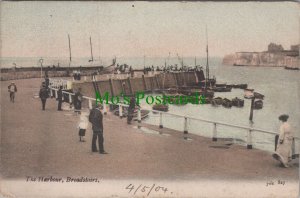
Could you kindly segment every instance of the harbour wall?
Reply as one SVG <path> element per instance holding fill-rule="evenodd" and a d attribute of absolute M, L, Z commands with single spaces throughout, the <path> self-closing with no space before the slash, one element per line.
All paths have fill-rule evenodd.
<path fill-rule="evenodd" d="M 188 86 L 196 84 L 196 77 L 194 72 L 181 72 L 175 73 L 161 73 L 153 75 L 143 75 L 139 77 L 130 78 L 130 77 L 122 79 L 114 79 L 100 80 L 96 82 L 99 88 L 100 95 L 104 95 L 106 91 L 112 96 L 118 96 L 122 94 L 129 95 L 133 95 L 137 92 L 143 91 L 144 92 L 149 92 L 154 90 L 171 88 L 179 86 L 187 85 Z M 73 93 L 81 87 L 81 93 L 86 96 L 95 98 L 95 93 L 94 88 L 92 82 L 78 82 L 74 81 L 72 85 Z"/>
<path fill-rule="evenodd" d="M 67 77 L 71 76 L 73 71 L 78 70 L 80 70 L 82 76 L 91 75 L 95 72 L 100 71 L 103 73 L 106 73 L 103 71 L 103 67 L 54 67 L 56 68 L 50 67 L 43 67 L 42 72 L 42 76 L 44 77 L 46 72 L 49 77 Z M 1 81 L 12 80 L 20 79 L 39 78 L 41 77 L 41 68 L 39 67 L 28 67 L 26 68 L 1 68 Z"/>

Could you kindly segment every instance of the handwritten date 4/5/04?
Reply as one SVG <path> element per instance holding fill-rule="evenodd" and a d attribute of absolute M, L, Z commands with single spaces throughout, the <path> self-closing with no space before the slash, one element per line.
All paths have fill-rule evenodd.
<path fill-rule="evenodd" d="M 149 185 L 151 186 L 140 184 L 141 185 L 137 185 L 129 184 L 125 189 L 129 190 L 128 191 L 128 193 L 133 193 L 134 196 L 137 193 L 142 193 L 147 194 L 148 197 L 152 192 L 161 193 L 168 193 L 172 194 L 174 192 L 170 192 L 166 187 L 159 186 L 155 184 Z"/>

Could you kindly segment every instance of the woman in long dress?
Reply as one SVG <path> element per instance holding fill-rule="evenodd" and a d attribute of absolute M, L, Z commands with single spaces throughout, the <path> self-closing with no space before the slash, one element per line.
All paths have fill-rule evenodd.
<path fill-rule="evenodd" d="M 289 117 L 288 115 L 281 115 L 280 117 L 279 115 L 279 120 L 283 122 L 282 123 L 280 127 L 280 132 L 278 140 L 276 152 L 273 155 L 273 157 L 281 162 L 284 167 L 289 167 L 289 163 L 292 159 L 292 149 L 293 137 L 293 133 L 291 129 L 291 127 L 287 121 Z"/>

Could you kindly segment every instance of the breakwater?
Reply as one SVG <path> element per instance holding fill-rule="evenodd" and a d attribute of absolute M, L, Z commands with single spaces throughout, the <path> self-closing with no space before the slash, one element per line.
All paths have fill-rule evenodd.
<path fill-rule="evenodd" d="M 108 78 L 110 79 L 95 81 L 99 88 L 100 95 L 107 93 L 111 96 L 122 95 L 120 94 L 131 95 L 135 95 L 136 92 L 145 92 L 145 93 L 164 89 L 173 88 L 181 86 L 192 86 L 196 84 L 196 77 L 194 72 L 174 72 L 170 73 L 161 73 L 150 75 L 143 75 L 140 77 L 118 79 L 114 78 Z M 76 89 L 81 88 L 81 93 L 86 96 L 95 98 L 95 93 L 93 85 L 91 81 L 82 82 L 84 81 L 77 82 L 75 81 L 72 85 L 73 91 L 78 90 Z"/>

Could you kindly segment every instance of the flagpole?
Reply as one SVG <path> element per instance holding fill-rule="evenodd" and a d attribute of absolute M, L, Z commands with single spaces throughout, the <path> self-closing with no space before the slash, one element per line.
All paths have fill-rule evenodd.
<path fill-rule="evenodd" d="M 70 35 L 68 34 L 69 50 L 69 68 L 70 68 L 72 59 L 71 56 L 72 58 L 71 53 L 71 46 L 70 39 Z"/>
<path fill-rule="evenodd" d="M 209 82 L 209 66 L 208 55 L 209 57 L 208 50 L 208 39 L 207 28 L 207 24 L 206 26 L 206 41 L 207 41 L 206 45 L 207 43 L 206 48 L 206 56 L 207 54 L 206 61 L 207 59 L 206 66 L 206 87 L 207 89 L 207 85 Z"/>

